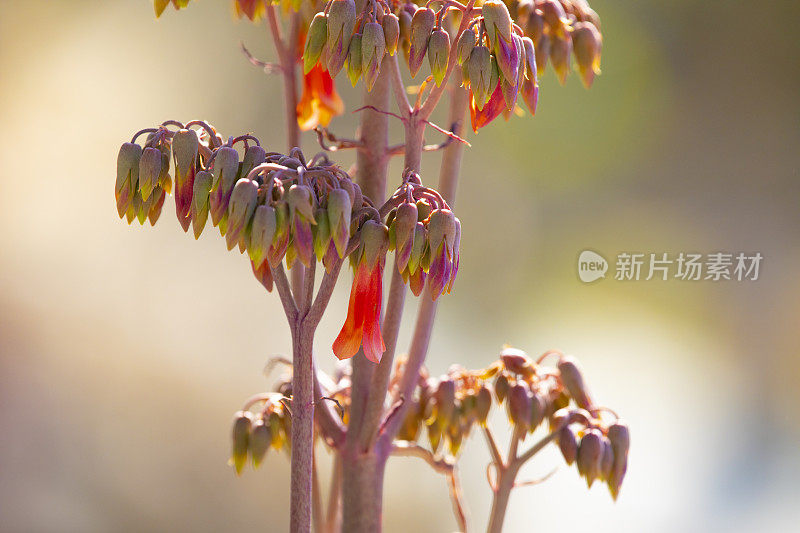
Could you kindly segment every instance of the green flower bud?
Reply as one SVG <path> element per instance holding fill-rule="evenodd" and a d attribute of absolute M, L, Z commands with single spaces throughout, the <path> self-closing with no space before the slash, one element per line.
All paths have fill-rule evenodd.
<path fill-rule="evenodd" d="M 328 196 L 328 217 L 330 224 L 331 235 L 338 254 L 340 258 L 344 257 L 345 252 L 350 238 L 349 231 L 350 226 L 352 205 L 350 196 L 345 189 L 333 189 Z"/>
<path fill-rule="evenodd" d="M 217 149 L 213 162 L 212 174 L 213 178 L 212 191 L 221 187 L 223 191 L 231 191 L 236 182 L 239 168 L 239 159 L 238 152 L 232 147 L 224 146 Z"/>
<path fill-rule="evenodd" d="M 371 90 L 378 76 L 382 60 L 386 50 L 386 44 L 382 26 L 374 21 L 363 25 L 362 40 L 362 57 L 364 76 L 366 84 L 368 90 Z"/>
<path fill-rule="evenodd" d="M 438 385 L 434 394 L 437 410 L 437 419 L 442 427 L 446 427 L 451 420 L 455 409 L 455 403 L 456 399 L 455 390 L 455 381 L 446 376 Z"/>
<path fill-rule="evenodd" d="M 441 442 L 443 430 L 441 425 L 436 419 L 432 423 L 427 426 L 428 436 L 431 448 L 431 451 L 435 454 L 438 450 Z"/>
<path fill-rule="evenodd" d="M 252 462 L 254 468 L 258 468 L 262 462 L 266 454 L 272 443 L 272 436 L 270 428 L 263 419 L 258 419 L 253 425 L 249 440 L 249 449 Z"/>
<path fill-rule="evenodd" d="M 459 65 L 463 65 L 469 58 L 473 49 L 476 44 L 476 36 L 473 30 L 467 28 L 461 35 L 458 42 L 456 50 L 456 57 Z"/>
<path fill-rule="evenodd" d="M 496 86 L 491 85 L 492 69 L 492 58 L 489 49 L 482 45 L 475 46 L 466 64 L 467 66 L 470 86 L 477 108 L 481 110 Z"/>
<path fill-rule="evenodd" d="M 452 250 L 452 245 L 455 234 L 455 217 L 452 211 L 448 209 L 436 209 L 430 215 L 427 227 L 428 233 L 428 240 L 429 246 L 432 251 L 437 251 L 442 244 L 447 240 L 448 249 Z"/>
<path fill-rule="evenodd" d="M 393 219 L 391 229 L 395 239 L 396 260 L 398 271 L 401 272 L 405 270 L 410 259 L 413 247 L 415 231 L 417 224 L 418 211 L 415 203 L 403 203 L 397 208 L 394 220 Z"/>
<path fill-rule="evenodd" d="M 117 203 L 118 214 L 122 219 L 132 203 L 133 197 L 138 188 L 139 164 L 142 153 L 142 148 L 138 144 L 132 143 L 123 143 L 118 154 L 117 165 L 117 171 L 115 187 L 115 195 Z"/>
<path fill-rule="evenodd" d="M 156 187 L 151 194 L 151 200 L 152 200 L 148 214 L 148 219 L 153 227 L 154 226 L 161 214 L 163 206 L 166 196 L 166 192 L 159 186 Z"/>
<path fill-rule="evenodd" d="M 161 173 L 162 155 L 158 148 L 148 147 L 143 150 L 139 163 L 139 169 L 138 184 L 142 199 L 146 201 L 149 199 L 154 187 L 157 186 L 160 173 Z"/>
<path fill-rule="evenodd" d="M 418 9 L 413 15 L 410 28 L 410 36 L 409 67 L 412 77 L 415 77 L 421 66 L 426 53 L 430 36 L 435 24 L 435 14 L 433 10 L 427 7 Z"/>
<path fill-rule="evenodd" d="M 353 0 L 333 0 L 328 11 L 327 34 L 326 44 L 328 57 L 327 64 L 330 75 L 334 78 L 343 66 L 349 50 L 350 42 L 356 22 L 356 8 Z"/>
<path fill-rule="evenodd" d="M 357 33 L 351 39 L 346 61 L 346 69 L 347 75 L 353 87 L 355 87 L 363 72 L 363 65 L 362 44 L 363 40 L 362 35 Z"/>
<path fill-rule="evenodd" d="M 447 70 L 450 47 L 450 38 L 448 33 L 442 29 L 438 29 L 433 31 L 429 39 L 428 46 L 428 57 L 431 70 L 437 86 L 440 86 L 444 80 Z"/>
<path fill-rule="evenodd" d="M 322 12 L 315 15 L 308 29 L 307 37 L 303 54 L 303 60 L 304 74 L 308 74 L 313 67 L 319 60 L 327 40 L 327 16 Z"/>
<path fill-rule="evenodd" d="M 199 148 L 199 141 L 197 133 L 193 130 L 185 129 L 181 129 L 174 134 L 172 141 L 172 149 L 175 161 L 176 169 L 176 180 L 181 179 L 186 175 L 189 170 L 194 168 Z"/>
<path fill-rule="evenodd" d="M 247 460 L 249 445 L 250 434 L 252 423 L 252 414 L 246 411 L 238 411 L 235 416 L 232 432 L 232 462 L 237 474 L 241 474 Z"/>
<path fill-rule="evenodd" d="M 422 267 L 422 263 L 427 249 L 427 231 L 425 228 L 423 223 L 417 222 L 414 229 L 414 233 L 410 256 L 409 257 L 407 265 L 409 273 L 412 275 L 416 274 L 417 269 Z"/>
<path fill-rule="evenodd" d="M 374 266 L 380 260 L 382 261 L 388 249 L 388 228 L 381 223 L 371 220 L 367 220 L 363 225 L 361 229 L 361 240 L 363 247 L 363 255 L 365 263 L 370 266 Z"/>
<path fill-rule="evenodd" d="M 269 205 L 261 205 L 256 208 L 253 215 L 249 242 L 247 247 L 249 256 L 256 270 L 262 266 L 267 257 L 267 253 L 273 242 L 277 227 L 276 213 L 274 208 Z"/>
<path fill-rule="evenodd" d="M 545 69 L 550 55 L 551 45 L 551 38 L 547 35 L 543 35 L 538 42 L 534 41 L 535 47 L 535 59 L 537 67 L 537 72 L 540 77 Z"/>
<path fill-rule="evenodd" d="M 313 201 L 311 191 L 308 186 L 295 184 L 290 187 L 286 194 L 286 202 L 289 207 L 290 216 L 293 218 L 298 213 L 314 224 L 315 222 Z"/>
<path fill-rule="evenodd" d="M 459 424 L 451 424 L 447 429 L 448 452 L 453 456 L 457 456 L 463 441 L 464 434 L 463 430 Z"/>
<path fill-rule="evenodd" d="M 498 38 L 501 38 L 508 42 L 511 41 L 512 27 L 512 23 L 511 18 L 505 3 L 499 0 L 487 0 L 482 7 L 482 14 L 484 18 L 484 23 L 487 35 L 490 43 L 495 47 Z"/>
<path fill-rule="evenodd" d="M 384 16 L 381 23 L 385 40 L 385 47 L 390 56 L 394 56 L 396 52 L 399 40 L 400 34 L 399 18 L 394 13 L 389 13 Z"/>
<path fill-rule="evenodd" d="M 244 178 L 237 181 L 232 192 L 228 208 L 227 231 L 225 235 L 228 250 L 232 250 L 237 245 L 241 233 L 249 224 L 257 204 L 258 198 L 258 186 L 255 181 Z"/>
<path fill-rule="evenodd" d="M 266 152 L 263 147 L 256 145 L 250 145 L 245 151 L 237 176 L 240 178 L 245 178 L 257 166 L 265 162 L 266 160 Z"/>
<path fill-rule="evenodd" d="M 326 209 L 321 208 L 317 210 L 316 216 L 315 216 L 317 223 L 313 230 L 314 245 L 314 251 L 317 259 L 321 261 L 327 251 L 331 241 L 331 231 L 328 214 Z"/>
<path fill-rule="evenodd" d="M 198 239 L 202 232 L 207 221 L 209 210 L 209 197 L 213 179 L 211 173 L 204 171 L 198 171 L 194 179 L 191 211 L 192 225 L 195 238 Z"/>

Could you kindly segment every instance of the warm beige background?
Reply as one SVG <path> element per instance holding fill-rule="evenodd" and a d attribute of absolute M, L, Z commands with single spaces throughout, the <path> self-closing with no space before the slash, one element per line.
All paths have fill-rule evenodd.
<path fill-rule="evenodd" d="M 603 75 L 587 93 L 574 76 L 560 89 L 549 73 L 542 84 L 539 116 L 496 123 L 472 139 L 457 208 L 464 225 L 462 269 L 454 294 L 443 299 L 429 367 L 440 373 L 453 361 L 475 366 L 488 364 L 504 341 L 536 353 L 555 346 L 580 356 L 599 399 L 624 414 L 634 428 L 629 478 L 615 506 L 601 486 L 588 492 L 574 470 L 562 467 L 545 485 L 521 489 L 512 499 L 508 531 L 779 531 L 799 523 L 798 317 L 800 252 L 797 6 L 787 2 L 597 2 L 592 3 L 604 20 Z M 245 262 L 210 231 L 197 243 L 180 231 L 169 203 L 157 228 L 128 227 L 116 217 L 112 191 L 117 147 L 136 130 L 168 118 L 208 118 L 226 134 L 253 131 L 270 146 L 283 147 L 279 84 L 248 65 L 236 49 L 241 38 L 262 57 L 272 54 L 263 28 L 232 20 L 228 1 L 200 1 L 184 12 L 153 20 L 151 2 L 0 1 L 0 370 L 0 531 L 281 531 L 286 528 L 287 460 L 272 456 L 264 469 L 237 479 L 226 465 L 230 416 L 247 396 L 273 384 L 260 374 L 266 357 L 289 349 L 278 300 L 260 290 Z M 576 279 L 574 259 L 586 247 L 613 257 L 618 251 L 669 252 L 759 251 L 766 257 L 757 283 L 601 282 L 587 287 Z M 387 532 L 453 530 L 444 481 L 411 458 L 390 464 L 386 493 Z M 484 443 L 472 438 L 461 467 L 476 531 L 483 529 L 488 508 Z M 320 356 L 329 364 L 327 349 L 343 319 L 347 288 L 341 287 L 318 337 Z M 545 474 L 560 462 L 549 452 L 527 469 L 526 478 Z M 336 132 L 351 132 L 356 117 L 347 114 L 333 123 Z M 436 160 L 425 159 L 424 178 L 435 182 Z M 345 90 L 352 111 L 355 92 Z"/>

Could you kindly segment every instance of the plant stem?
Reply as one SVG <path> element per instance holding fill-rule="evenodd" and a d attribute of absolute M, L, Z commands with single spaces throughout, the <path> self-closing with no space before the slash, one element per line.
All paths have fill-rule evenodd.
<path fill-rule="evenodd" d="M 342 495 L 343 515 L 343 531 L 358 533 L 373 533 L 381 530 L 382 471 L 377 468 L 378 461 L 374 451 L 362 448 L 360 438 L 375 365 L 366 359 L 361 349 L 352 359 L 352 376 L 350 422 L 342 451 L 343 483 Z M 361 146 L 357 153 L 356 179 L 364 194 L 379 205 L 383 203 L 386 193 L 388 157 L 388 115 L 367 109 L 361 114 L 360 140 Z M 379 110 L 387 110 L 389 103 L 389 64 L 384 57 L 381 72 L 371 91 L 365 90 L 363 104 Z"/>
<path fill-rule="evenodd" d="M 312 360 L 313 330 L 307 326 L 296 327 L 293 336 L 293 386 L 291 408 L 292 412 L 291 467 L 291 506 L 290 521 L 292 533 L 306 533 L 311 531 L 312 513 L 313 425 L 314 410 L 313 387 L 313 364 Z"/>

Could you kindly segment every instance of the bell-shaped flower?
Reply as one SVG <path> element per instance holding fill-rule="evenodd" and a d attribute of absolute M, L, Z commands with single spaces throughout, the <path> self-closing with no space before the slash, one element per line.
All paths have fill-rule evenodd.
<path fill-rule="evenodd" d="M 327 126 L 333 117 L 342 114 L 344 109 L 344 104 L 336 91 L 335 86 L 330 74 L 319 65 L 315 65 L 308 73 L 303 75 L 303 91 L 296 110 L 298 123 L 301 130 L 311 130 L 318 126 Z"/>

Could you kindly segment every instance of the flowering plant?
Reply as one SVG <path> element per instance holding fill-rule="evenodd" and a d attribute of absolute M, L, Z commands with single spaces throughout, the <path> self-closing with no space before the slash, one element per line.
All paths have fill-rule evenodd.
<path fill-rule="evenodd" d="M 379 0 L 282 1 L 234 0 L 237 15 L 267 22 L 280 62 L 267 64 L 244 50 L 250 62 L 283 77 L 287 123 L 287 152 L 267 151 L 253 134 L 224 137 L 207 121 L 167 121 L 138 132 L 120 148 L 115 193 L 119 217 L 156 224 L 168 194 L 174 194 L 176 214 L 182 229 L 198 238 L 211 223 L 225 239 L 227 248 L 247 255 L 254 276 L 266 290 L 279 295 L 292 337 L 291 372 L 274 391 L 253 395 L 234 416 L 231 463 L 238 474 L 251 462 L 257 469 L 269 449 L 287 450 L 291 458 L 291 531 L 326 531 L 371 532 L 381 530 L 383 471 L 391 455 L 418 456 L 446 476 L 459 529 L 470 527 L 458 479 L 458 456 L 465 440 L 474 429 L 483 433 L 493 459 L 488 472 L 494 499 L 487 531 L 501 531 L 510 494 L 521 466 L 552 441 L 558 445 L 567 464 L 574 464 L 589 486 L 601 479 L 616 499 L 625 475 L 630 437 L 628 427 L 613 411 L 595 402 L 577 360 L 553 350 L 534 360 L 520 350 L 505 346 L 494 363 L 472 371 L 455 364 L 443 377 L 430 376 L 424 364 L 438 304 L 453 289 L 460 263 L 461 222 L 452 208 L 465 145 L 462 129 L 467 110 L 475 133 L 501 115 L 520 113 L 519 98 L 533 116 L 539 97 L 538 78 L 549 61 L 564 84 L 573 55 L 582 80 L 588 88 L 599 71 L 601 40 L 598 15 L 582 0 L 467 1 L 431 0 L 424 4 Z M 354 271 L 347 313 L 330 352 L 345 363 L 332 377 L 319 370 L 312 348 L 316 329 L 326 310 L 346 258 Z M 344 111 L 334 80 L 343 70 L 352 84 L 364 83 L 359 139 L 341 139 L 327 129 L 332 117 Z M 318 443 L 333 451 L 335 465 L 326 515 L 315 490 L 314 448 Z M 407 288 L 421 300 L 408 355 L 395 355 Z M 487 420 L 492 407 L 504 405 L 512 432 L 509 450 L 502 454 Z M 443 151 L 438 190 L 423 184 L 420 162 L 422 151 Z M 386 196 L 388 158 L 402 153 L 405 167 L 395 192 Z M 411 104 L 397 57 L 402 56 L 412 78 L 418 76 L 427 62 L 430 73 L 422 81 Z M 342 170 L 328 155 L 344 148 L 358 151 L 354 175 Z M 324 151 L 308 159 L 300 148 L 300 131 L 313 129 Z M 428 120 L 442 99 L 449 100 L 451 128 L 446 130 Z M 400 119 L 404 127 L 404 144 L 388 145 L 388 118 Z M 429 126 L 447 138 L 440 145 L 424 145 L 423 134 Z M 191 0 L 155 0 L 157 17 L 170 5 L 185 9 Z M 544 432 L 526 451 L 520 451 L 529 435 Z M 297 70 L 302 70 L 302 91 L 297 91 Z M 384 276 L 391 280 L 384 302 Z M 393 97 L 399 111 L 388 111 Z M 394 264 L 385 272 L 390 254 Z"/>

